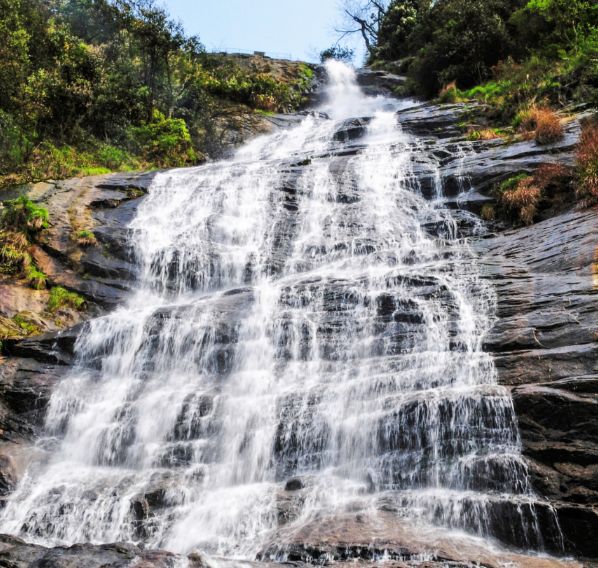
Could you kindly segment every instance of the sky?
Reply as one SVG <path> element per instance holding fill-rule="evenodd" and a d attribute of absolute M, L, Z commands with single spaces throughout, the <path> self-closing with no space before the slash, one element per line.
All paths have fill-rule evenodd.
<path fill-rule="evenodd" d="M 339 0 L 162 0 L 161 2 L 173 17 L 183 23 L 188 34 L 193 35 L 197 34 L 208 50 L 239 51 L 264 51 L 273 56 L 313 61 L 317 60 L 319 52 L 333 44 L 338 39 L 333 27 L 340 21 Z"/>

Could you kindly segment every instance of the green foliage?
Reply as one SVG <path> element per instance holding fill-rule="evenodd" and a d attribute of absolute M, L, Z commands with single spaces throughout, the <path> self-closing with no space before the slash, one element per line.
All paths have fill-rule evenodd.
<path fill-rule="evenodd" d="M 323 64 L 326 60 L 332 59 L 345 62 L 351 62 L 354 58 L 355 53 L 354 50 L 343 46 L 335 45 L 324 50 L 320 54 L 320 60 Z"/>
<path fill-rule="evenodd" d="M 32 264 L 26 269 L 25 276 L 31 288 L 38 290 L 46 289 L 47 277 L 43 272 L 39 270 Z"/>
<path fill-rule="evenodd" d="M 392 0 L 380 25 L 377 38 L 377 44 L 373 59 L 390 60 L 397 60 L 410 54 L 408 40 L 415 29 L 418 22 L 418 18 L 422 15 L 424 11 L 422 3 L 415 0 Z"/>
<path fill-rule="evenodd" d="M 291 62 L 283 72 L 260 65 L 227 56 L 207 55 L 197 37 L 186 36 L 181 25 L 172 20 L 156 0 L 0 0 L 0 186 L 33 180 L 193 163 L 199 161 L 216 136 L 214 132 L 226 109 L 233 103 L 269 112 L 293 109 L 300 105 L 313 77 L 312 68 Z"/>
<path fill-rule="evenodd" d="M 25 196 L 22 196 L 14 200 L 7 201 L 2 214 L 1 223 L 2 227 L 15 231 L 19 231 L 29 234 L 34 234 L 48 227 L 49 225 L 49 215 L 47 209 L 37 205 Z"/>
<path fill-rule="evenodd" d="M 143 156 L 146 161 L 157 164 L 162 167 L 172 167 L 183 166 L 196 160 L 197 156 L 192 146 L 190 135 L 184 120 L 165 117 L 160 111 L 155 110 L 151 121 L 140 126 L 130 128 L 130 135 L 132 142 Z"/>
<path fill-rule="evenodd" d="M 429 97 L 437 95 L 443 86 L 455 82 L 463 97 L 484 100 L 508 121 L 519 107 L 543 100 L 558 104 L 566 100 L 582 100 L 597 104 L 598 62 L 598 3 L 589 0 L 440 0 L 433 2 L 422 0 L 394 0 L 390 5 L 383 20 L 373 58 L 384 61 L 401 58 L 398 67 L 410 77 L 414 91 Z"/>
<path fill-rule="evenodd" d="M 505 180 L 499 185 L 498 189 L 499 193 L 504 193 L 505 191 L 509 191 L 514 189 L 518 186 L 521 181 L 531 178 L 530 174 L 522 173 L 511 177 Z"/>
<path fill-rule="evenodd" d="M 53 313 L 64 307 L 67 307 L 78 310 L 82 310 L 85 306 L 85 302 L 84 298 L 74 292 L 69 291 L 62 287 L 57 286 L 52 288 L 51 287 L 47 308 L 49 312 Z"/>
<path fill-rule="evenodd" d="M 33 321 L 28 317 L 28 312 L 22 312 L 17 314 L 12 318 L 14 323 L 22 330 L 25 335 L 35 335 L 41 333 L 41 328 Z"/>

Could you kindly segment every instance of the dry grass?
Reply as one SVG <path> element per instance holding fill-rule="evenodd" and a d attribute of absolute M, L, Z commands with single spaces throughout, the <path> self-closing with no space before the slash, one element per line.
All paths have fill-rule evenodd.
<path fill-rule="evenodd" d="M 525 136 L 531 137 L 531 133 L 538 144 L 551 144 L 563 138 L 564 133 L 560 118 L 556 112 L 549 108 L 545 107 L 533 107 L 528 110 L 521 113 L 519 117 L 520 121 L 519 130 Z"/>
<path fill-rule="evenodd" d="M 508 189 L 501 194 L 501 202 L 508 210 L 516 211 L 521 222 L 527 225 L 532 224 L 536 215 L 542 192 L 540 188 L 536 185 L 533 177 L 529 176 L 518 181 L 513 189 Z"/>
<path fill-rule="evenodd" d="M 539 206 L 542 201 L 545 206 L 558 202 L 558 196 L 566 195 L 569 191 L 572 175 L 572 169 L 566 165 L 555 163 L 547 163 L 539 166 L 532 175 L 524 174 L 515 176 L 503 182 L 499 189 L 499 203 L 508 211 L 515 214 L 522 223 L 528 225 L 533 223 L 538 213 Z"/>
<path fill-rule="evenodd" d="M 598 120 L 592 120 L 583 124 L 580 139 L 577 150 L 577 158 L 578 180 L 577 196 L 581 201 L 583 206 L 590 206 L 598 203 Z"/>
<path fill-rule="evenodd" d="M 494 206 L 490 204 L 485 204 L 482 208 L 480 214 L 481 218 L 486 221 L 494 221 L 496 218 L 496 211 Z"/>
<path fill-rule="evenodd" d="M 455 80 L 443 86 L 439 93 L 438 97 L 441 102 L 446 103 L 455 103 L 459 101 L 459 91 Z"/>

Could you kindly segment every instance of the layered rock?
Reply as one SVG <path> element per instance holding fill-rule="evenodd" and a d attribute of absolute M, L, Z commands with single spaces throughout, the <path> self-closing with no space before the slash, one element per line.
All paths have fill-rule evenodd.
<path fill-rule="evenodd" d="M 598 376 L 594 290 L 597 282 L 598 211 L 572 211 L 534 226 L 483 239 L 476 243 L 487 278 L 492 280 L 498 296 L 497 322 L 485 345 L 494 353 L 501 383 L 512 389 L 525 454 L 536 491 L 556 506 L 566 552 L 598 558 L 598 513 L 598 433 L 596 423 Z M 90 305 L 87 315 L 72 315 L 71 324 L 119 305 L 131 287 L 136 271 L 126 227 L 152 177 L 115 175 L 34 186 L 29 196 L 45 203 L 54 224 L 33 252 L 35 260 L 52 282 L 83 295 Z M 422 535 L 388 515 L 383 526 L 374 527 L 358 517 L 328 519 L 291 534 L 283 529 L 294 514 L 304 481 L 297 480 L 281 493 L 280 533 L 262 555 L 264 562 L 288 559 L 297 563 L 359 560 L 369 563 L 385 555 L 397 566 L 500 566 L 506 562 L 529 568 L 577 565 L 521 555 L 498 556 L 472 540 L 456 544 L 440 536 Z M 510 144 L 503 141 L 467 142 L 458 124 L 471 109 L 464 105 L 436 106 L 423 104 L 398 113 L 405 130 L 417 134 L 435 159 L 434 163 L 413 164 L 413 174 L 423 195 L 434 196 L 437 171 L 441 169 L 449 206 L 477 211 L 492 198 L 487 191 L 504 178 L 550 160 L 571 163 L 579 126 L 572 122 L 563 141 L 544 148 L 529 140 Z M 0 369 L 0 495 L 10 493 L 33 450 L 29 445 L 37 436 L 52 389 L 72 364 L 74 343 L 80 327 L 60 332 L 46 316 L 48 334 L 3 344 L 5 358 Z M 131 545 L 80 546 L 50 549 L 30 545 L 10 536 L 0 542 L 0 560 L 12 566 L 46 565 L 61 566 L 131 565 L 172 566 L 180 559 L 168 553 L 143 551 Z M 130 501 L 140 540 L 160 508 L 164 489 L 158 485 L 154 491 L 136 496 Z M 347 157 L 358 151 L 368 120 L 350 120 L 337 132 L 337 140 L 346 143 L 342 151 Z M 283 207 L 289 212 L 287 232 L 291 236 L 296 208 L 297 180 L 304 163 L 289 164 Z M 10 318 L 28 302 L 18 285 L 2 284 L 11 292 L 2 295 L 1 313 Z M 216 363 L 225 371 L 236 331 L 223 325 L 220 332 L 222 349 Z M 248 292 L 242 289 L 222 301 L 222 311 L 242 309 Z M 93 230 L 98 244 L 82 247 L 75 240 L 80 229 Z M 289 127 L 302 117 L 268 117 L 274 127 Z M 479 229 L 470 216 L 462 215 L 462 235 L 469 235 Z M 45 298 L 31 290 L 31 304 L 43 315 Z M 402 80 L 385 76 L 383 89 L 394 89 Z M 161 318 L 183 317 L 166 309 L 155 316 L 157 327 Z M 273 259 L 273 273 L 286 255 L 284 249 Z M 379 79 L 363 76 L 375 91 Z M 349 192 L 341 198 L 350 203 Z M 425 227 L 433 234 L 436 227 Z"/>
<path fill-rule="evenodd" d="M 525 454 L 536 491 L 547 498 L 556 507 L 567 551 L 598 557 L 598 451 L 598 334 L 596 291 L 596 262 L 598 247 L 598 209 L 584 211 L 573 210 L 530 227 L 509 231 L 477 243 L 486 274 L 493 282 L 498 298 L 497 321 L 492 332 L 486 339 L 486 348 L 494 353 L 500 382 L 511 387 Z"/>

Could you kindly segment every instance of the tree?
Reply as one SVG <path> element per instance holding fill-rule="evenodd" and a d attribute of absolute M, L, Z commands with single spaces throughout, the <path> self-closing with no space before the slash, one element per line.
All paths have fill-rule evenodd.
<path fill-rule="evenodd" d="M 336 45 L 331 47 L 324 50 L 320 53 L 320 60 L 322 63 L 330 59 L 333 59 L 339 61 L 347 62 L 347 63 L 352 61 L 354 57 L 354 50 L 349 48 Z"/>
<path fill-rule="evenodd" d="M 409 38 L 416 26 L 418 19 L 422 13 L 428 9 L 430 2 L 424 2 L 421 0 L 393 0 L 389 6 L 380 24 L 377 39 L 377 44 L 375 52 L 375 58 L 390 61 L 399 59 L 409 55 Z"/>
<path fill-rule="evenodd" d="M 388 5 L 388 0 L 345 0 L 342 9 L 345 20 L 345 24 L 335 31 L 341 34 L 339 41 L 349 35 L 357 33 L 361 35 L 368 53 L 372 54 L 377 44 L 380 26 L 384 18 Z"/>

